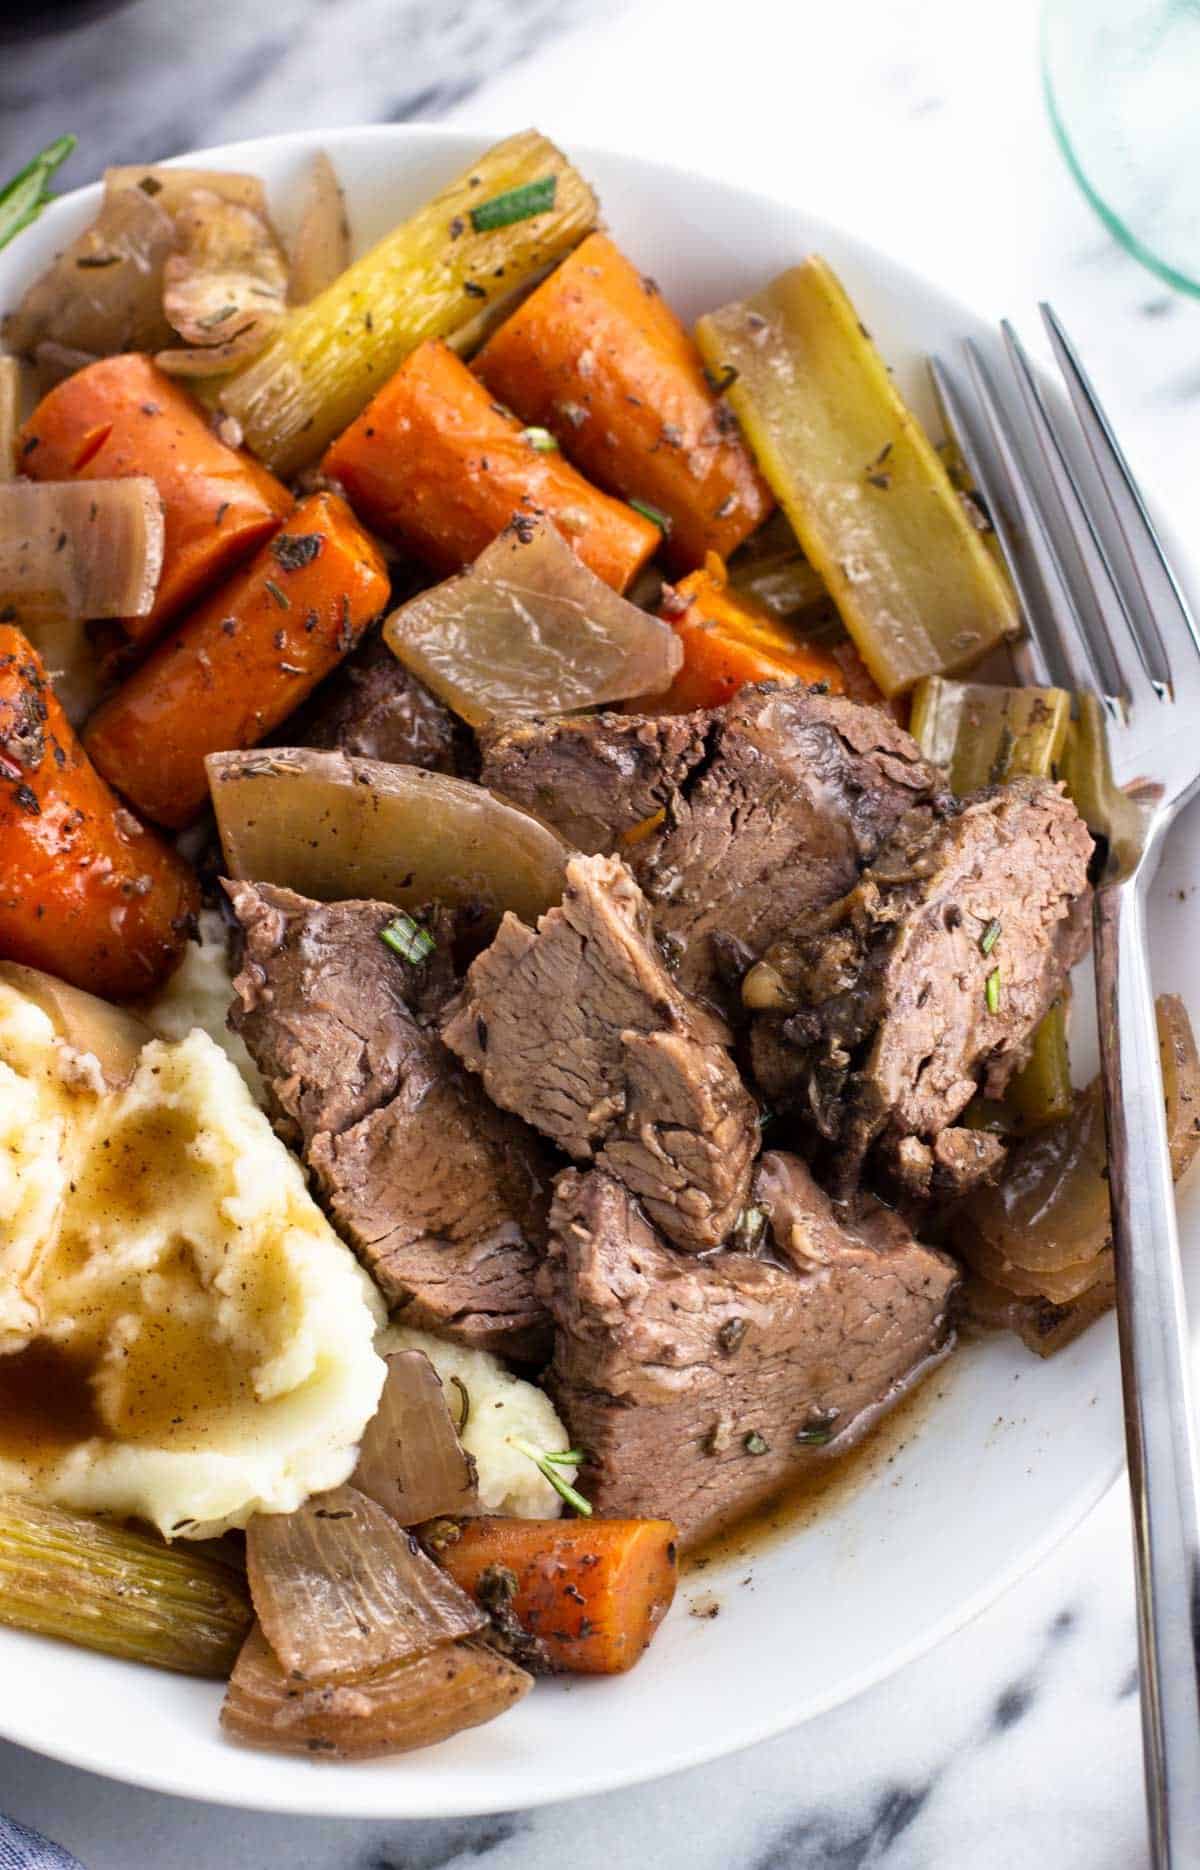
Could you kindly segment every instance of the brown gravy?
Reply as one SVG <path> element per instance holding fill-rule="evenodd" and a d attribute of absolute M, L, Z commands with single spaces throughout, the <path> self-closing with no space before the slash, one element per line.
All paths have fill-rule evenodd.
<path fill-rule="evenodd" d="M 828 1516 L 897 1458 L 944 1400 L 952 1365 L 941 1360 L 909 1388 L 896 1405 L 865 1431 L 842 1455 L 813 1458 L 803 1475 L 729 1527 L 722 1529 L 680 1559 L 681 1576 L 695 1578 L 714 1566 L 753 1560 L 776 1543 Z"/>
<path fill-rule="evenodd" d="M 26 1461 L 52 1457 L 75 1443 L 104 1432 L 95 1406 L 88 1363 L 71 1355 L 49 1341 L 39 1340 L 23 1350 L 0 1356 L 0 1455 Z"/>

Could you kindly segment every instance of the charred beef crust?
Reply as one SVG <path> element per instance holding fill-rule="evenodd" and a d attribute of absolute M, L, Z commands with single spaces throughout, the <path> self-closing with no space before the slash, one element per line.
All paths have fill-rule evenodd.
<path fill-rule="evenodd" d="M 536 932 L 507 914 L 492 945 L 474 963 L 441 1028 L 447 1044 L 482 1081 L 493 1102 L 522 1116 L 578 1161 L 599 1161 L 640 1196 L 656 1225 L 684 1250 L 704 1251 L 721 1244 L 744 1202 L 757 1141 L 757 1111 L 728 1054 L 723 1024 L 681 993 L 666 970 L 651 935 L 643 899 L 625 866 L 616 858 L 594 856 L 571 859 L 562 904 L 541 917 Z"/>
<path fill-rule="evenodd" d="M 263 1075 L 281 1130 L 298 1145 L 333 1224 L 352 1245 L 404 1321 L 460 1342 L 528 1360 L 544 1354 L 546 1315 L 533 1290 L 533 1275 L 545 1236 L 550 1172 L 539 1141 L 526 1127 L 491 1105 L 442 1045 L 433 1022 L 456 983 L 450 968 L 447 918 L 436 911 L 422 918 L 439 940 L 433 956 L 416 967 L 393 953 L 378 937 L 396 910 L 377 902 L 317 903 L 275 886 L 236 883 L 226 886 L 245 933 L 245 954 L 230 1015 Z"/>
<path fill-rule="evenodd" d="M 478 763 L 470 730 L 392 654 L 376 627 L 317 690 L 310 702 L 280 730 L 286 744 L 342 751 L 348 755 L 413 766 L 473 778 Z"/>
<path fill-rule="evenodd" d="M 621 838 L 664 811 L 689 774 L 704 758 L 710 717 L 703 713 L 650 718 L 612 713 L 585 716 L 537 717 L 507 725 L 483 737 L 482 783 L 549 822 L 585 855 L 611 851 Z"/>
<path fill-rule="evenodd" d="M 555 1353 L 546 1385 L 588 1460 L 580 1482 L 598 1512 L 614 1516 L 667 1515 L 676 1521 L 684 1544 L 692 1546 L 802 1475 L 826 1437 L 840 1435 L 861 1416 L 894 1400 L 904 1382 L 950 1345 L 946 1310 L 958 1276 L 950 1259 L 915 1242 L 898 1217 L 883 1209 L 870 1210 L 853 1233 L 837 1224 L 828 1202 L 795 1157 L 765 1156 L 754 1197 L 770 1207 L 776 1259 L 722 1251 L 699 1260 L 676 1254 L 659 1239 L 626 1188 L 604 1172 L 567 1171 L 559 1178 L 551 1214 L 551 1241 L 538 1285 L 556 1321 Z"/>
<path fill-rule="evenodd" d="M 1028 1056 L 1033 1030 L 1063 985 L 1066 968 L 1078 953 L 1077 901 L 1086 889 L 1091 839 L 1071 801 L 1050 781 L 1021 779 L 974 794 L 952 812 L 923 807 L 909 814 L 855 888 L 834 908 L 812 916 L 765 958 L 789 1010 L 759 1019 L 751 1042 L 754 1074 L 768 1098 L 795 1101 L 835 1150 L 835 1188 L 844 1195 L 856 1184 L 867 1151 L 876 1143 L 895 1161 L 900 1138 L 932 1140 L 954 1123 L 978 1088 L 996 1098 Z"/>
<path fill-rule="evenodd" d="M 746 688 L 721 710 L 656 720 L 614 715 L 526 724 L 503 735 L 485 752 L 484 782 L 547 818 L 585 850 L 608 849 L 661 812 L 663 821 L 622 849 L 649 902 L 653 921 L 683 988 L 731 1011 L 736 1004 L 725 963 L 732 952 L 754 959 L 786 931 L 797 916 L 844 894 L 908 808 L 938 792 L 941 782 L 909 736 L 883 711 L 817 691 L 768 685 Z"/>

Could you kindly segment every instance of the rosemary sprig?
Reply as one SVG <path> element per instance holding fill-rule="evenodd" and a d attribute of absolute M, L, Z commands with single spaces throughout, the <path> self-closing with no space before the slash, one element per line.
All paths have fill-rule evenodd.
<path fill-rule="evenodd" d="M 557 1465 L 578 1466 L 583 1457 L 580 1450 L 544 1451 L 520 1436 L 508 1436 L 509 1445 L 532 1461 L 559 1496 L 581 1516 L 591 1516 L 593 1510 L 589 1501 L 557 1471 Z"/>

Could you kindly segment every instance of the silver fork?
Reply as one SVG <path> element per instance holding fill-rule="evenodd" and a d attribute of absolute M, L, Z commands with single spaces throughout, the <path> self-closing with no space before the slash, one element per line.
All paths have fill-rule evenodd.
<path fill-rule="evenodd" d="M 1075 414 L 1044 390 L 1011 326 L 1002 325 L 1004 351 L 994 365 L 968 341 L 964 376 L 936 358 L 930 364 L 946 420 L 986 501 L 1019 589 L 1030 634 L 1017 656 L 1022 679 L 1074 688 L 1103 748 L 1104 726 L 1116 791 L 1098 802 L 1090 829 L 1105 841 L 1094 910 L 1096 981 L 1106 1115 L 1120 1347 L 1136 1564 L 1144 1757 L 1153 1865 L 1159 1870 L 1200 1865 L 1200 1558 L 1196 1441 L 1185 1308 L 1146 937 L 1147 898 L 1169 826 L 1200 787 L 1200 636 L 1135 483 L 1081 362 L 1049 305 L 1040 308 Z"/>

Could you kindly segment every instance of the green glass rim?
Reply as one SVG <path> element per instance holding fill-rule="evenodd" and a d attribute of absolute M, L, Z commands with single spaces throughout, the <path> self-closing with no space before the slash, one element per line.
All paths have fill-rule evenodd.
<path fill-rule="evenodd" d="M 1071 140 L 1061 113 L 1051 77 L 1047 40 L 1049 11 L 1047 6 L 1042 14 L 1041 51 L 1042 81 L 1048 115 L 1056 141 L 1071 173 L 1084 196 L 1103 224 L 1131 256 L 1168 285 L 1191 296 L 1200 298 L 1200 281 L 1182 272 L 1154 252 L 1123 220 L 1096 189 L 1084 169 Z"/>

